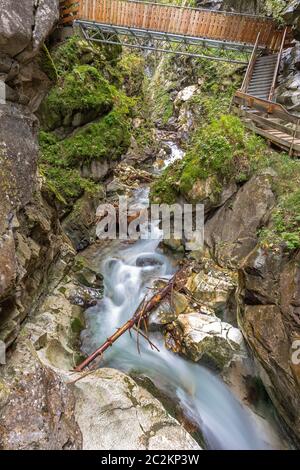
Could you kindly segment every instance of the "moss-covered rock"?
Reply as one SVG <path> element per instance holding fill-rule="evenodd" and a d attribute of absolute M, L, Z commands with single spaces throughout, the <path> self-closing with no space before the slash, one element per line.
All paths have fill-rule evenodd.
<path fill-rule="evenodd" d="M 115 90 L 94 66 L 87 65 L 75 66 L 73 70 L 64 76 L 63 80 L 55 87 L 51 91 L 41 107 L 41 119 L 42 127 L 46 130 L 54 130 L 62 126 L 67 127 L 77 127 L 95 119 L 111 110 L 113 106 L 113 99 L 115 94 Z"/>
<path fill-rule="evenodd" d="M 126 151 L 130 143 L 130 118 L 136 100 L 125 95 L 122 88 L 132 75 L 137 76 L 143 61 L 123 58 L 120 60 L 119 53 L 109 56 L 107 49 L 91 45 L 79 38 L 74 36 L 51 52 L 51 59 L 58 75 L 57 83 L 44 101 L 39 111 L 42 127 L 40 134 L 40 171 L 45 178 L 48 190 L 52 192 L 60 205 L 65 207 L 62 213 L 66 212 L 83 193 L 95 194 L 100 189 L 97 183 L 106 175 L 110 168 L 110 162 L 115 161 Z M 92 166 L 98 165 L 99 160 L 108 168 L 99 178 L 86 170 Z"/>
<path fill-rule="evenodd" d="M 190 202 L 203 202 L 208 199 L 213 207 L 221 204 L 223 190 L 234 183 L 240 183 L 247 180 L 257 166 L 257 162 L 267 154 L 268 150 L 262 139 L 246 131 L 242 123 L 237 117 L 229 115 L 223 115 L 218 119 L 213 120 L 209 125 L 201 127 L 195 133 L 187 151 L 185 158 L 166 169 L 160 179 L 154 183 L 151 193 L 156 202 L 173 202 L 180 193 Z"/>

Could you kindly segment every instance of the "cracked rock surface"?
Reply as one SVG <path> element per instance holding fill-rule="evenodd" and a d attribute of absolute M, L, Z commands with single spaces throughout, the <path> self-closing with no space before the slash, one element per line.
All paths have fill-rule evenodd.
<path fill-rule="evenodd" d="M 74 392 L 76 400 L 75 415 L 83 435 L 83 450 L 96 449 L 127 450 L 133 449 L 142 450 L 196 450 L 201 449 L 197 443 L 177 421 L 168 414 L 159 401 L 143 388 L 137 385 L 135 381 L 128 376 L 114 369 L 101 369 L 75 383 Z"/>

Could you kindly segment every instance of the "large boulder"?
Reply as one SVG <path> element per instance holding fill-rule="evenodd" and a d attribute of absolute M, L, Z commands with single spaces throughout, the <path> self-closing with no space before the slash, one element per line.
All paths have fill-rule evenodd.
<path fill-rule="evenodd" d="M 18 349 L 14 354 L 8 367 L 2 367 L 2 371 L 0 383 L 0 450 L 73 450 L 82 448 L 82 439 L 81 432 L 74 415 L 75 400 L 72 392 L 58 374 L 40 362 L 32 347 L 28 343 L 18 344 Z"/>
<path fill-rule="evenodd" d="M 166 341 L 166 344 L 173 349 L 174 339 L 176 344 L 180 343 L 180 352 L 196 362 L 204 361 L 220 371 L 226 366 L 228 366 L 236 354 L 243 353 L 244 346 L 242 334 L 238 329 L 227 323 L 223 322 L 217 317 L 196 312 L 192 313 L 184 314 L 179 315 L 176 321 L 169 325 Z"/>
<path fill-rule="evenodd" d="M 297 360 L 297 347 L 300 336 L 300 283 L 299 252 L 289 259 L 280 251 L 271 251 L 256 247 L 244 261 L 240 270 L 239 296 L 240 300 L 239 319 L 240 326 L 248 343 L 261 367 L 261 377 L 276 408 L 293 434 L 300 440 L 300 369 Z"/>
<path fill-rule="evenodd" d="M 76 404 L 75 414 L 83 436 L 83 449 L 88 450 L 187 450 L 200 450 L 199 444 L 181 427 L 179 423 L 166 412 L 161 403 L 143 388 L 137 385 L 135 381 L 128 376 L 116 370 L 110 369 L 101 369 L 76 382 L 74 389 Z"/>
<path fill-rule="evenodd" d="M 273 175 L 271 171 L 253 177 L 239 190 L 234 199 L 229 201 L 217 211 L 211 219 L 209 219 L 205 227 L 205 241 L 214 257 L 221 266 L 236 267 L 250 252 L 256 246 L 258 238 L 257 237 L 258 230 L 267 222 L 270 212 L 275 203 L 275 198 L 272 188 L 272 183 Z"/>
<path fill-rule="evenodd" d="M 9 344 L 13 341 L 18 333 L 19 326 L 28 312 L 34 301 L 34 297 L 42 286 L 48 268 L 57 253 L 61 243 L 59 227 L 56 222 L 55 210 L 48 205 L 41 195 L 36 177 L 38 152 L 37 139 L 37 120 L 23 106 L 8 104 L 1 106 L 0 113 L 1 124 L 0 131 L 0 339 Z"/>
<path fill-rule="evenodd" d="M 18 0 L 0 0 L 0 42 L 1 52 L 5 53 L 12 57 L 20 56 L 21 61 L 27 60 L 36 54 L 39 48 L 50 32 L 54 24 L 58 19 L 58 0 L 40 0 L 37 2 L 34 0 L 24 0 L 21 2 Z"/>
<path fill-rule="evenodd" d="M 6 100 L 22 104 L 26 104 L 30 103 L 30 107 L 33 111 L 37 110 L 40 103 L 47 91 L 50 83 L 46 75 L 41 69 L 37 56 L 45 40 L 52 30 L 59 16 L 58 0 L 25 0 L 21 2 L 17 0 L 0 0 L 0 79 L 6 83 Z"/>
<path fill-rule="evenodd" d="M 276 101 L 280 103 L 294 114 L 299 115 L 300 111 L 300 95 L 299 91 L 300 83 L 300 42 L 297 41 L 293 46 L 283 51 L 280 71 L 278 79 L 278 85 L 276 91 Z"/>

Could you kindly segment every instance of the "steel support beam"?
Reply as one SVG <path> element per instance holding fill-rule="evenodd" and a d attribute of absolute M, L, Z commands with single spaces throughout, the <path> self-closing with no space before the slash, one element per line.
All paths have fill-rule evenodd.
<path fill-rule="evenodd" d="M 201 58 L 218 61 L 229 62 L 244 65 L 248 63 L 249 55 L 253 49 L 253 45 L 243 44 L 239 44 L 226 41 L 210 40 L 206 38 L 200 38 L 184 35 L 177 35 L 169 33 L 105 24 L 88 21 L 78 20 L 74 23 L 79 26 L 86 40 L 103 44 L 120 45 L 130 48 L 182 55 Z M 212 55 L 212 50 L 221 52 L 220 54 Z M 235 53 L 239 53 L 240 57 L 237 58 Z"/>

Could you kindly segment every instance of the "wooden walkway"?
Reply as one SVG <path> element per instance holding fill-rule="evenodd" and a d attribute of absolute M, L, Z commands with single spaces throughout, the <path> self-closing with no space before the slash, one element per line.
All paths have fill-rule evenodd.
<path fill-rule="evenodd" d="M 232 51 L 251 52 L 251 58 L 247 60 L 248 67 L 241 89 L 234 95 L 233 106 L 235 111 L 249 128 L 292 155 L 300 156 L 300 139 L 299 118 L 291 114 L 280 105 L 274 102 L 274 93 L 283 49 L 291 43 L 289 29 L 280 29 L 272 19 L 259 16 L 224 12 L 132 0 L 60 0 L 61 17 L 60 21 L 61 25 L 72 25 L 74 21 L 79 24 L 86 39 L 107 44 L 123 44 L 130 47 L 191 55 L 240 63 L 246 62 L 224 57 L 224 51 Z M 203 55 L 193 52 L 184 52 L 183 47 L 190 47 L 194 48 L 222 48 L 222 57 Z M 124 36 L 131 38 L 132 42 L 123 40 Z M 155 48 L 148 43 L 158 42 Z"/>
<path fill-rule="evenodd" d="M 257 40 L 253 49 L 251 58 L 240 90 L 236 92 L 233 101 L 234 110 L 241 118 L 244 122 L 246 126 L 272 143 L 283 150 L 288 152 L 292 156 L 300 157 L 300 117 L 290 113 L 281 105 L 274 101 L 274 94 L 283 50 L 285 46 L 285 38 L 288 30 L 285 30 L 282 37 L 282 42 L 278 52 L 268 55 L 260 55 L 257 45 L 259 44 Z"/>
<path fill-rule="evenodd" d="M 75 20 L 88 21 L 96 23 L 150 31 L 156 31 L 164 33 L 223 41 L 254 46 L 258 33 L 261 32 L 258 46 L 273 51 L 279 50 L 281 44 L 283 31 L 277 27 L 274 21 L 269 18 L 259 16 L 216 11 L 186 7 L 139 1 L 117 0 L 60 0 L 61 10 L 61 23 L 70 24 Z"/>

